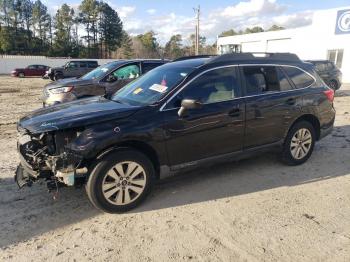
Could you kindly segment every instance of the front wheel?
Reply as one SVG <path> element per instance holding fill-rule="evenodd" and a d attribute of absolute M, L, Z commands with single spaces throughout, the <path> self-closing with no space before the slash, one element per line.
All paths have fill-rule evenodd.
<path fill-rule="evenodd" d="M 283 146 L 282 157 L 283 162 L 289 165 L 298 165 L 302 164 L 308 160 L 311 155 L 313 151 L 316 136 L 315 135 L 315 130 L 312 124 L 306 121 L 302 121 L 296 123 L 289 131 L 286 138 Z"/>
<path fill-rule="evenodd" d="M 25 74 L 22 72 L 21 71 L 18 75 L 18 77 L 23 78 L 25 77 Z"/>
<path fill-rule="evenodd" d="M 153 165 L 147 157 L 138 151 L 130 150 L 123 150 L 109 154 L 98 162 L 91 173 L 86 186 L 87 195 L 94 206 L 108 213 L 118 213 L 125 212 L 139 205 L 147 196 L 151 190 L 154 182 L 155 173 Z"/>

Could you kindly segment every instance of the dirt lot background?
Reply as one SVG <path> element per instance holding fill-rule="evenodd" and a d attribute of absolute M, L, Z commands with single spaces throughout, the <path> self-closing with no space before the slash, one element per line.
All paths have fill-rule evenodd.
<path fill-rule="evenodd" d="M 344 87 L 338 92 L 335 102 L 337 112 L 336 127 L 332 135 L 317 144 L 313 156 L 306 164 L 296 167 L 287 167 L 278 162 L 276 156 L 268 154 L 257 158 L 218 166 L 178 176 L 161 182 L 143 205 L 129 213 L 121 215 L 104 214 L 94 209 L 88 201 L 84 190 L 63 189 L 55 202 L 44 186 L 38 185 L 19 191 L 12 180 L 18 160 L 16 149 L 16 123 L 20 116 L 41 106 L 40 98 L 42 87 L 48 81 L 39 79 L 16 79 L 8 77 L 0 77 L 0 249 L 0 261 L 84 261 L 88 260 L 109 261 L 266 261 L 350 261 L 350 86 Z"/>

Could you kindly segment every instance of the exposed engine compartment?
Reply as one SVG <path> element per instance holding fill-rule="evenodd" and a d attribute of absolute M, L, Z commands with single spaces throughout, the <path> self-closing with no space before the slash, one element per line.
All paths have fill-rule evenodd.
<path fill-rule="evenodd" d="M 67 146 L 79 136 L 80 132 L 76 130 L 63 130 L 44 133 L 37 135 L 24 132 L 23 131 L 18 141 L 18 149 L 20 153 L 21 163 L 23 170 L 17 170 L 16 175 L 17 184 L 22 188 L 25 184 L 29 185 L 42 178 L 47 180 L 49 189 L 53 189 L 57 188 L 59 184 L 72 186 L 75 185 L 75 179 L 76 175 L 80 175 L 87 172 L 87 168 L 81 168 L 82 157 L 69 150 Z"/>
<path fill-rule="evenodd" d="M 26 134 L 21 136 L 19 140 L 18 148 L 21 155 L 31 167 L 33 171 L 38 172 L 38 176 L 41 170 L 45 170 L 47 166 L 47 160 L 54 156 L 56 151 L 55 146 L 54 139 L 52 134 L 42 134 L 37 136 Z"/>

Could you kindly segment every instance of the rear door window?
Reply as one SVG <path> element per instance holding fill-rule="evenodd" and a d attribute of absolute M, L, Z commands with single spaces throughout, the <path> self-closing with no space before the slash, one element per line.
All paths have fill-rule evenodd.
<path fill-rule="evenodd" d="M 279 78 L 280 91 L 285 91 L 292 90 L 293 88 L 286 75 L 280 67 L 278 67 L 277 70 L 278 80 Z"/>
<path fill-rule="evenodd" d="M 310 75 L 296 67 L 283 66 L 283 69 L 284 71 L 288 76 L 294 84 L 297 89 L 304 88 L 311 86 L 315 81 L 313 77 L 310 76 Z"/>
<path fill-rule="evenodd" d="M 269 92 L 276 92 L 280 91 L 280 80 L 284 81 L 283 79 L 283 75 L 279 74 L 277 68 L 274 66 L 244 66 L 243 69 L 243 74 L 245 79 L 246 85 L 246 95 L 257 95 Z M 285 88 L 289 89 L 288 88 L 285 84 Z"/>

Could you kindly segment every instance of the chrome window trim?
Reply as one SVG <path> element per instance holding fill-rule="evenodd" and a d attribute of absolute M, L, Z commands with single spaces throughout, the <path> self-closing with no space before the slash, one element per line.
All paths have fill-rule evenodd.
<path fill-rule="evenodd" d="M 277 91 L 265 93 L 254 95 L 249 95 L 233 98 L 229 100 L 219 101 L 217 102 L 205 103 L 205 105 L 236 100 L 238 99 L 254 97 L 275 94 L 279 94 L 283 93 L 290 92 L 307 89 L 311 87 L 313 84 L 317 82 L 315 77 L 308 72 L 298 66 L 281 64 L 236 64 L 234 65 L 229 65 L 216 67 L 208 69 L 202 72 L 196 76 L 192 79 L 186 84 L 172 95 L 160 108 L 159 111 L 166 111 L 173 110 L 181 108 L 180 107 L 165 109 L 164 108 L 173 98 L 191 83 L 199 77 L 204 74 L 210 71 L 222 68 L 236 67 L 243 66 L 273 66 L 278 67 L 276 66 L 285 67 L 291 67 L 296 68 L 300 70 L 310 76 L 314 81 L 314 82 L 306 87 L 302 88 L 297 88 L 289 90 L 283 91 Z M 293 83 L 295 86 L 294 82 Z"/>
<path fill-rule="evenodd" d="M 311 86 L 317 82 L 316 78 L 311 74 L 303 69 L 299 67 L 290 65 L 279 65 L 282 67 L 292 67 L 296 68 L 300 70 L 311 77 L 314 80 L 313 83 L 312 83 L 306 87 L 297 89 L 296 90 L 307 88 L 311 87 Z M 288 78 L 291 78 L 288 75 L 287 73 Z M 291 80 L 293 83 L 295 85 L 292 79 Z"/>

